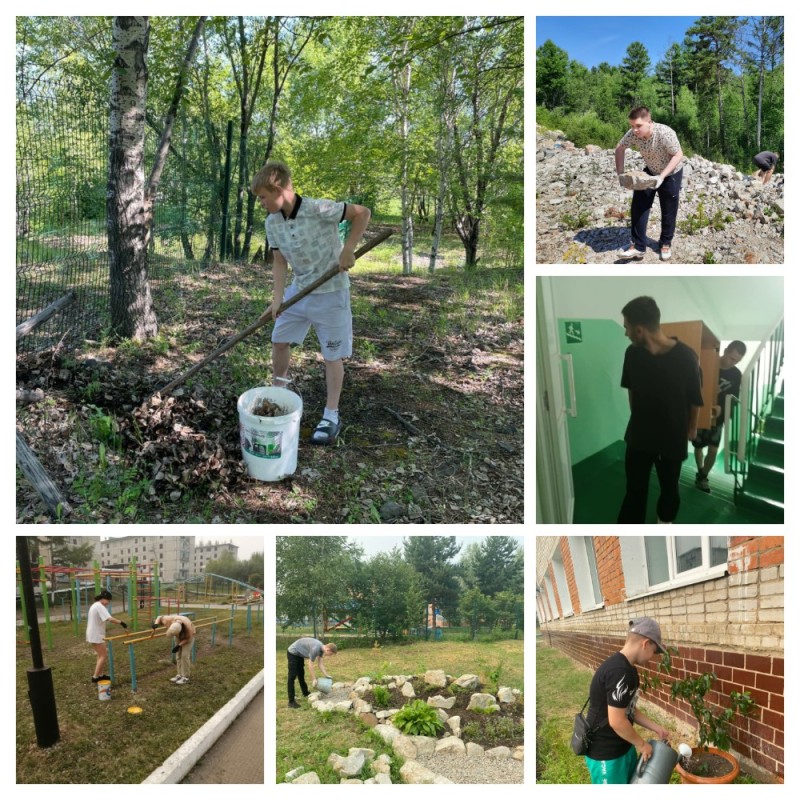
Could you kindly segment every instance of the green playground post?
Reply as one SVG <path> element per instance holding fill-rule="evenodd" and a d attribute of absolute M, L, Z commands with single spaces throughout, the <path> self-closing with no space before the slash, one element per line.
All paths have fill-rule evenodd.
<path fill-rule="evenodd" d="M 102 590 L 101 582 L 100 567 L 98 562 L 95 559 L 92 563 L 94 578 L 95 596 L 99 595 Z"/>
<path fill-rule="evenodd" d="M 154 582 L 156 598 L 156 612 L 155 616 L 157 617 L 161 615 L 160 598 L 160 586 L 159 567 L 159 563 L 157 559 L 154 564 Z"/>
<path fill-rule="evenodd" d="M 17 584 L 17 588 L 20 597 L 24 637 L 26 643 L 30 644 L 30 636 L 27 621 L 26 605 L 21 580 L 21 571 L 19 561 L 17 561 L 16 564 L 18 576 Z"/>
<path fill-rule="evenodd" d="M 132 687 L 132 692 L 135 693 L 137 689 L 136 671 L 135 660 L 134 647 L 133 643 L 128 645 L 129 651 L 129 656 L 131 677 Z"/>
<path fill-rule="evenodd" d="M 79 599 L 77 593 L 77 587 L 75 577 L 73 572 L 69 572 L 70 586 L 70 593 L 71 607 L 73 626 L 73 631 L 75 636 L 78 636 L 78 609 Z"/>
<path fill-rule="evenodd" d="M 246 629 L 248 634 L 252 634 L 252 608 L 250 604 L 247 605 L 246 620 Z"/>
<path fill-rule="evenodd" d="M 212 625 L 211 647 L 213 648 L 215 646 L 216 628 L 217 625 L 216 620 Z"/>
<path fill-rule="evenodd" d="M 231 606 L 231 615 L 229 625 L 229 647 L 233 646 L 232 645 L 233 633 L 233 618 L 235 611 L 235 606 L 233 603 Z"/>
<path fill-rule="evenodd" d="M 138 587 L 137 558 L 136 556 L 132 556 L 129 566 L 131 591 L 129 593 L 130 614 L 134 631 L 138 631 L 138 606 L 137 591 Z"/>
<path fill-rule="evenodd" d="M 114 666 L 113 649 L 113 642 L 108 640 L 107 644 L 107 648 L 109 668 L 109 674 L 111 681 L 115 680 Z"/>
<path fill-rule="evenodd" d="M 48 594 L 47 579 L 44 563 L 44 558 L 39 556 L 39 573 L 40 590 L 42 594 L 45 619 L 45 623 L 48 649 L 53 650 L 53 639 L 50 621 L 49 598 Z"/>

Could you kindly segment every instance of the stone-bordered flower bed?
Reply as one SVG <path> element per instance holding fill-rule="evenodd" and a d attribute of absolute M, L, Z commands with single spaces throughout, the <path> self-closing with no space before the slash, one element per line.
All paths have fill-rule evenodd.
<path fill-rule="evenodd" d="M 364 676 L 353 682 L 334 683 L 330 694 L 313 693 L 307 698 L 316 711 L 352 713 L 376 731 L 405 762 L 399 772 L 404 783 L 457 783 L 435 772 L 436 756 L 464 758 L 463 769 L 480 774 L 483 764 L 488 772 L 489 765 L 494 776 L 490 782 L 518 782 L 514 779 L 506 781 L 497 778 L 498 767 L 502 772 L 502 761 L 520 766 L 509 770 L 521 774 L 521 763 L 524 758 L 524 708 L 521 691 L 500 686 L 495 694 L 484 690 L 477 675 L 467 674 L 455 678 L 439 670 L 429 670 L 423 674 L 386 676 L 378 681 Z M 328 762 L 344 783 L 363 782 L 352 776 L 361 774 L 366 763 L 374 775 L 364 783 L 387 783 L 389 773 L 386 756 L 374 760 L 374 752 L 364 748 L 351 748 L 346 756 L 332 752 Z M 413 729 L 404 734 L 401 711 L 417 700 L 433 710 L 441 725 L 437 731 L 426 730 L 437 735 L 414 735 Z M 315 772 L 291 778 L 286 779 L 296 783 L 319 782 Z M 433 712 L 423 708 L 423 712 L 433 716 Z"/>

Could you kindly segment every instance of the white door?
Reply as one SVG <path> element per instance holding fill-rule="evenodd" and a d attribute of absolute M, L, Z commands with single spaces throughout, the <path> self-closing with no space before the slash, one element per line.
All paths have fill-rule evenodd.
<path fill-rule="evenodd" d="M 559 336 L 550 277 L 537 278 L 536 345 L 536 497 L 537 523 L 572 524 L 574 509 L 574 497 L 567 418 L 568 413 L 562 376 L 563 363 L 559 348 Z M 571 403 L 574 412 L 574 398 Z"/>

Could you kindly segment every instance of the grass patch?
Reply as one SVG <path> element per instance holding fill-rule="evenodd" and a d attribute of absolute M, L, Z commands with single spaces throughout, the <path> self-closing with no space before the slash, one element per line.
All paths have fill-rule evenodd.
<path fill-rule="evenodd" d="M 94 652 L 84 640 L 85 623 L 75 638 L 70 622 L 52 622 L 54 645 L 53 651 L 44 650 L 44 663 L 52 669 L 61 740 L 48 750 L 38 749 L 28 696 L 27 670 L 32 664 L 28 645 L 17 643 L 16 666 L 16 758 L 18 783 L 139 783 L 263 668 L 263 628 L 256 625 L 248 636 L 244 609 L 235 613 L 233 647 L 227 647 L 227 625 L 218 626 L 215 648 L 210 646 L 210 626 L 198 630 L 197 658 L 190 683 L 179 688 L 167 680 L 176 673 L 163 638 L 135 645 L 138 691 L 132 694 L 127 654 L 118 646 L 115 650 L 115 678 L 110 702 L 100 702 L 90 678 L 95 662 Z M 98 753 L 113 739 L 114 758 L 98 758 Z M 143 713 L 135 717 L 126 712 L 129 705 L 141 706 Z M 198 619 L 217 613 L 197 609 Z M 128 614 L 114 612 L 116 617 L 129 621 Z M 219 617 L 227 616 L 227 610 L 218 610 Z"/>
<path fill-rule="evenodd" d="M 523 641 L 508 641 L 494 643 L 422 643 L 400 646 L 385 646 L 378 649 L 358 649 L 342 650 L 334 657 L 326 659 L 327 670 L 339 681 L 354 681 L 359 677 L 374 674 L 422 674 L 428 669 L 441 669 L 452 675 L 476 673 L 484 683 L 488 683 L 488 673 L 502 657 L 504 665 L 504 684 L 524 690 Z M 378 735 L 351 714 L 328 713 L 320 714 L 302 701 L 300 710 L 287 707 L 286 687 L 287 665 L 285 647 L 281 646 L 276 650 L 276 780 L 282 783 L 287 772 L 301 765 L 308 771 L 316 771 L 322 783 L 339 783 L 339 777 L 326 763 L 331 752 L 346 754 L 350 747 L 368 747 L 376 750 L 376 756 L 385 752 L 393 756 L 393 751 Z M 392 781 L 398 783 L 399 777 L 393 760 Z"/>

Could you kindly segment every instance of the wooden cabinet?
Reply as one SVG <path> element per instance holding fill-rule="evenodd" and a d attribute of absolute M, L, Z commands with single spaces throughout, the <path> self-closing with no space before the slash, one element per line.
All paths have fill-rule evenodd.
<path fill-rule="evenodd" d="M 666 323 L 661 324 L 662 331 L 668 336 L 675 337 L 680 341 L 692 348 L 699 357 L 702 381 L 702 389 L 703 405 L 700 410 L 698 420 L 698 429 L 710 429 L 713 425 L 712 412 L 717 400 L 719 381 L 719 361 L 720 341 L 708 327 L 701 321 L 693 321 Z"/>

